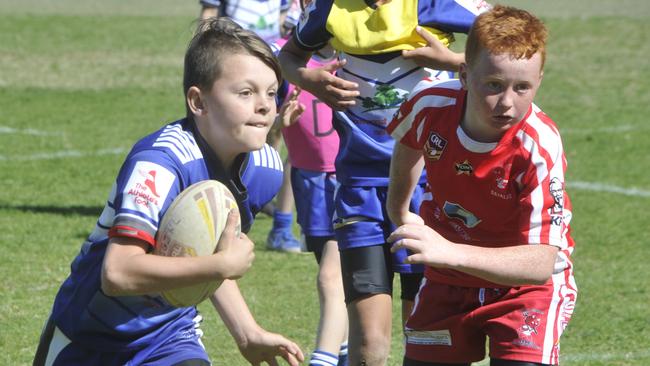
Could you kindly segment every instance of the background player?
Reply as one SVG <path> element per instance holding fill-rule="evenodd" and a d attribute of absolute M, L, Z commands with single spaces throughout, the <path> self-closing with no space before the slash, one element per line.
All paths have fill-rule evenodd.
<path fill-rule="evenodd" d="M 412 93 L 388 128 L 399 143 L 395 148 L 391 168 L 391 184 L 388 195 L 388 212 L 395 223 L 402 224 L 390 237 L 394 250 L 410 249 L 414 254 L 407 257 L 406 263 L 424 263 L 427 267 L 414 310 L 406 325 L 405 366 L 468 365 L 485 357 L 485 339 L 489 337 L 491 366 L 555 365 L 559 363 L 559 339 L 572 314 L 577 294 L 570 256 L 575 246 L 570 234 L 571 203 L 564 189 L 565 157 L 557 126 L 532 102 L 542 81 L 547 31 L 541 21 L 528 12 L 509 7 L 497 6 L 478 17 L 469 34 L 459 80 L 441 82 L 423 81 Z M 422 204 L 420 217 L 408 211 L 409 197 L 419 178 L 424 161 L 430 190 Z"/>
<path fill-rule="evenodd" d="M 275 96 L 281 77 L 278 63 L 269 47 L 254 33 L 244 30 L 229 19 L 221 18 L 205 22 L 200 25 L 185 54 L 184 83 L 187 117 L 167 125 L 136 143 L 124 162 L 95 229 L 88 238 L 71 267 L 71 273 L 59 290 L 49 320 L 44 329 L 34 365 L 69 365 L 73 364 L 106 365 L 140 364 L 159 365 L 210 365 L 209 358 L 201 343 L 200 316 L 195 307 L 176 308 L 168 305 L 157 292 L 211 280 L 225 280 L 210 299 L 248 361 L 256 365 L 262 362 L 276 363 L 275 356 L 281 356 L 295 366 L 304 357 L 297 345 L 279 335 L 267 332 L 255 322 L 234 280 L 242 276 L 251 265 L 253 244 L 246 235 L 236 236 L 234 232 L 237 213 L 232 213 L 214 255 L 201 257 L 166 257 L 150 254 L 155 242 L 157 226 L 173 199 L 189 185 L 207 179 L 216 179 L 227 185 L 238 201 L 243 233 L 250 229 L 255 211 L 274 196 L 283 178 L 278 154 L 264 143 L 276 113 Z M 276 157 L 277 165 L 259 163 L 261 155 Z M 237 67 L 238 73 L 224 72 Z M 264 185 L 252 184 L 262 181 Z"/>
<path fill-rule="evenodd" d="M 394 142 L 385 129 L 391 117 L 416 83 L 426 77 L 448 79 L 451 73 L 435 71 L 418 66 L 423 64 L 455 70 L 463 57 L 446 49 L 455 31 L 466 32 L 479 11 L 487 5 L 483 2 L 458 2 L 443 0 L 434 2 L 409 0 L 405 1 L 316 0 L 307 7 L 294 35 L 283 48 L 279 56 L 285 77 L 338 111 L 334 117 L 334 125 L 342 141 L 336 161 L 336 174 L 340 185 L 336 197 L 336 236 L 340 249 L 342 272 L 349 319 L 349 356 L 351 364 L 381 365 L 386 361 L 390 347 L 393 271 L 401 273 L 403 319 L 409 313 L 421 276 L 422 267 L 400 263 L 404 250 L 391 258 L 386 239 L 394 227 L 385 213 L 385 200 L 388 182 L 390 159 Z M 339 62 L 320 68 L 305 68 L 313 52 L 329 43 L 339 52 Z M 419 200 L 416 194 L 411 208 L 417 211 Z M 460 3 L 472 5 L 465 9 Z"/>
<path fill-rule="evenodd" d="M 311 357 L 310 365 L 317 366 L 347 366 L 347 319 L 341 274 L 339 252 L 332 223 L 334 211 L 334 194 L 336 187 L 336 179 L 334 162 L 339 145 L 339 138 L 332 125 L 332 110 L 308 92 L 301 92 L 292 86 L 287 91 L 290 97 L 287 102 L 294 105 L 290 110 L 294 111 L 300 107 L 301 117 L 292 119 L 290 114 L 283 108 L 280 114 L 284 117 L 282 132 L 292 167 L 291 176 L 297 215 L 308 251 L 313 252 L 319 265 L 317 284 L 320 306 L 320 318 L 316 341 L 316 347 Z M 307 67 L 321 67 L 325 64 L 334 61 L 335 55 L 332 49 L 328 48 L 315 53 Z"/>

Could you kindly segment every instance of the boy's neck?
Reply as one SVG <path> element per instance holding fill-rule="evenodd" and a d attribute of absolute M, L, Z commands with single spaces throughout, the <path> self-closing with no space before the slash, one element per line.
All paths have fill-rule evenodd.
<path fill-rule="evenodd" d="M 205 138 L 198 127 L 196 121 L 192 120 L 193 128 L 197 142 L 207 160 L 211 160 L 211 164 L 218 164 L 224 172 L 230 173 L 236 159 L 241 153 L 232 153 L 220 148 L 228 145 L 226 144 L 216 144 L 216 147 Z"/>
<path fill-rule="evenodd" d="M 468 137 L 477 142 L 484 143 L 492 143 L 499 142 L 501 138 L 505 133 L 505 131 L 500 132 L 496 133 L 480 127 L 482 126 L 478 123 L 475 123 L 466 112 L 461 120 L 460 126 Z"/>

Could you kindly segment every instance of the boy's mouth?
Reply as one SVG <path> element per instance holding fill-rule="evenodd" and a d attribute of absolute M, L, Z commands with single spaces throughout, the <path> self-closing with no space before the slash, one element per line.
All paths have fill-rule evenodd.
<path fill-rule="evenodd" d="M 248 126 L 259 128 L 266 128 L 270 125 L 266 122 L 249 122 L 245 124 Z"/>

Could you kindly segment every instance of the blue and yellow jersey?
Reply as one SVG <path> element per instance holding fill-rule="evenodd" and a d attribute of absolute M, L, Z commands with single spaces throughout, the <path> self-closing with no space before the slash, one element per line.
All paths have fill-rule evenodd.
<path fill-rule="evenodd" d="M 125 160 L 109 194 L 104 209 L 97 221 L 95 228 L 83 244 L 79 253 L 71 265 L 71 273 L 60 288 L 55 300 L 51 317 L 55 325 L 72 341 L 96 350 L 113 352 L 140 350 L 178 330 L 192 326 L 196 311 L 195 307 L 177 308 L 170 305 L 159 294 L 113 297 L 105 295 L 100 288 L 101 269 L 109 238 L 113 236 L 127 236 L 139 238 L 154 246 L 156 233 L 162 218 L 176 196 L 192 184 L 209 179 L 219 180 L 229 188 L 238 202 L 242 224 L 242 231 L 247 232 L 251 227 L 255 214 L 277 194 L 283 179 L 283 165 L 279 154 L 267 144 L 260 150 L 238 156 L 231 171 L 226 171 L 190 122 L 182 120 L 167 125 L 158 131 L 140 140 L 133 148 Z"/>
<path fill-rule="evenodd" d="M 294 36 L 297 45 L 306 50 L 315 51 L 330 43 L 339 53 L 339 57 L 347 60 L 347 64 L 336 75 L 359 84 L 360 95 L 355 106 L 335 114 L 335 126 L 341 138 L 341 143 L 336 165 L 337 177 L 343 184 L 361 186 L 386 186 L 388 182 L 389 168 L 394 142 L 385 129 L 394 114 L 416 84 L 425 78 L 446 80 L 451 77 L 450 73 L 423 68 L 401 57 L 401 50 L 411 50 L 427 45 L 415 30 L 418 25 L 433 34 L 447 46 L 453 41 L 453 32 L 467 32 L 477 15 L 488 7 L 483 0 L 394 0 L 375 7 L 368 6 L 363 0 L 314 0 L 304 11 Z"/>

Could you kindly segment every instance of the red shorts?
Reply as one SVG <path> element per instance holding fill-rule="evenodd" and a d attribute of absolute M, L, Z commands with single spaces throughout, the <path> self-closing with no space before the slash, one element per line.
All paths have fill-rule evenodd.
<path fill-rule="evenodd" d="M 406 357 L 413 360 L 436 363 L 467 363 L 480 361 L 485 358 L 485 341 L 489 337 L 490 358 L 549 364 L 559 364 L 559 340 L 572 315 L 578 290 L 571 274 L 557 273 L 546 285 L 494 289 L 457 287 L 424 280 L 411 315 L 406 324 Z"/>

